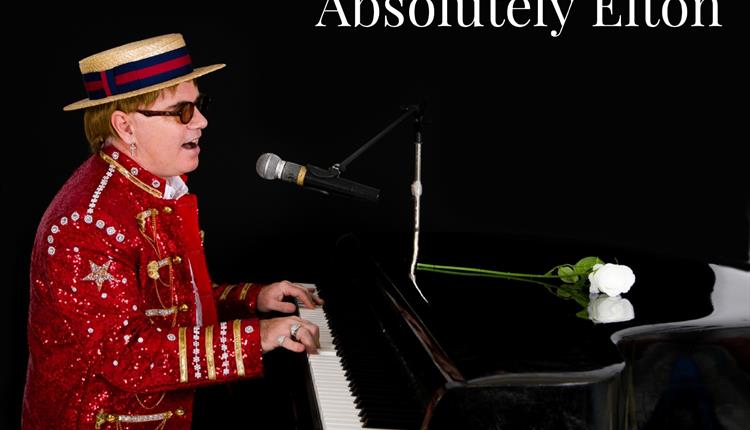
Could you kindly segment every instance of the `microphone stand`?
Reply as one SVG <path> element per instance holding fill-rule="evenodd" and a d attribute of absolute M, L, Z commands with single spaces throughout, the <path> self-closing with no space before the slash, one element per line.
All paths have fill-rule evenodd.
<path fill-rule="evenodd" d="M 420 221 L 420 204 L 422 191 L 421 176 L 421 153 L 423 116 L 419 115 L 415 120 L 415 174 L 414 181 L 411 186 L 411 190 L 414 201 L 414 226 L 413 249 L 412 259 L 410 265 L 409 277 L 412 281 L 415 287 L 424 301 L 428 303 L 428 301 L 416 283 L 415 272 L 417 261 L 419 241 Z"/>
<path fill-rule="evenodd" d="M 379 141 L 393 129 L 407 119 L 416 115 L 416 120 L 414 121 L 420 123 L 420 128 L 423 117 L 424 106 L 418 105 L 409 105 L 403 107 L 403 114 L 398 118 L 388 125 L 381 131 L 344 160 L 342 162 L 334 164 L 329 170 L 332 172 L 336 172 L 337 175 L 344 172 L 350 163 Z"/>
<path fill-rule="evenodd" d="M 430 303 L 416 284 L 415 271 L 417 261 L 420 226 L 420 204 L 422 191 L 421 176 L 421 146 L 423 142 L 422 137 L 422 128 L 424 117 L 424 105 L 409 105 L 404 107 L 401 116 L 388 125 L 381 131 L 344 160 L 331 166 L 328 171 L 318 172 L 317 175 L 327 175 L 324 177 L 337 177 L 347 169 L 348 165 L 385 136 L 393 129 L 407 119 L 414 117 L 415 139 L 415 175 L 413 183 L 411 185 L 411 191 L 414 201 L 414 225 L 413 248 L 412 259 L 410 265 L 409 277 L 419 294 L 426 303 Z"/>

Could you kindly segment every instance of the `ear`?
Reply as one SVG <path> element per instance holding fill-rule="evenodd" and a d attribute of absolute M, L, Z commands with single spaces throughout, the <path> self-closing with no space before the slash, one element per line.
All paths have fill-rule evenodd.
<path fill-rule="evenodd" d="M 133 137 L 134 129 L 132 119 L 125 113 L 121 111 L 117 110 L 112 113 L 110 120 L 111 125 L 119 137 L 123 142 L 130 143 L 133 141 Z"/>

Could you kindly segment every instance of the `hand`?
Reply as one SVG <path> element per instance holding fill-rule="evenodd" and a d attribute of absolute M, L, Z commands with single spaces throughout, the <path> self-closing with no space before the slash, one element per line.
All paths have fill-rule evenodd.
<path fill-rule="evenodd" d="M 325 302 L 314 294 L 315 288 L 308 288 L 286 281 L 282 281 L 264 286 L 259 293 L 257 300 L 257 308 L 259 312 L 277 311 L 287 313 L 293 313 L 296 309 L 295 304 L 283 301 L 285 297 L 294 297 L 301 301 L 304 306 L 313 310 L 317 305 L 321 305 Z"/>
<path fill-rule="evenodd" d="M 266 319 L 260 320 L 260 330 L 261 344 L 263 352 L 268 352 L 280 346 L 295 352 L 301 352 L 316 353 L 320 345 L 319 340 L 319 330 L 318 326 L 311 322 L 295 316 Z M 299 324 L 300 326 L 296 332 L 296 336 L 291 336 L 291 329 L 294 324 Z"/>

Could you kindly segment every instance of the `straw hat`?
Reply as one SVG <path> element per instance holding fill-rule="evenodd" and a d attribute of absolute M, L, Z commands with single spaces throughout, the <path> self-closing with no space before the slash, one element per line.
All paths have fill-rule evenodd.
<path fill-rule="evenodd" d="M 92 55 L 81 60 L 79 64 L 88 98 L 66 105 L 63 110 L 68 111 L 86 108 L 147 93 L 165 88 L 187 81 L 223 68 L 226 64 L 216 64 L 194 69 L 183 38 L 181 34 L 168 34 L 127 44 Z"/>

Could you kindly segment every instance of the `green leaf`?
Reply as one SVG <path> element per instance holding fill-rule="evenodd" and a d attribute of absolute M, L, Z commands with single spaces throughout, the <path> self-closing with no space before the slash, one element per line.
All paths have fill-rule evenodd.
<path fill-rule="evenodd" d="M 586 308 L 576 313 L 576 316 L 580 318 L 588 320 L 589 318 L 589 316 Z"/>
<path fill-rule="evenodd" d="M 569 298 L 571 297 L 571 293 L 567 288 L 563 287 L 557 289 L 557 295 L 560 297 L 565 298 Z"/>
<path fill-rule="evenodd" d="M 604 264 L 604 262 L 597 257 L 593 256 L 588 256 L 590 257 L 585 257 L 580 260 L 576 263 L 574 267 L 576 273 L 583 274 L 588 274 L 593 268 L 597 264 Z"/>
<path fill-rule="evenodd" d="M 559 268 L 557 272 L 558 275 L 563 282 L 570 283 L 574 283 L 578 281 L 579 277 L 571 266 L 567 265 Z"/>

